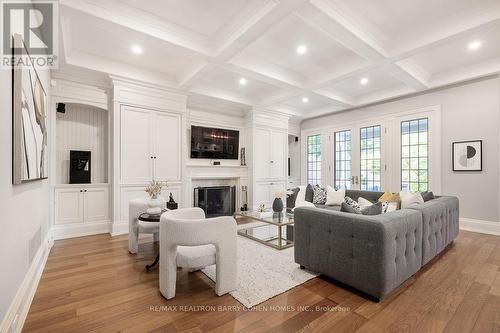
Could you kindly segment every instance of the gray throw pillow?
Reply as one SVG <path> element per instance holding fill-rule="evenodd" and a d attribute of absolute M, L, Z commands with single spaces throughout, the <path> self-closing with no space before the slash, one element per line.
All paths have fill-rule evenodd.
<path fill-rule="evenodd" d="M 305 197 L 305 201 L 312 203 L 313 203 L 314 195 L 314 189 L 312 185 L 310 184 L 308 184 L 306 188 Z"/>
<path fill-rule="evenodd" d="M 435 199 L 435 197 L 432 191 L 425 191 L 427 192 L 422 192 L 421 194 L 424 201 L 425 202 Z"/>
<path fill-rule="evenodd" d="M 361 212 L 360 210 L 353 207 L 345 202 L 342 202 L 340 211 L 342 212 L 358 214 L 361 214 Z"/>
<path fill-rule="evenodd" d="M 364 215 L 378 215 L 382 214 L 383 208 L 382 204 L 383 203 L 379 202 L 365 208 L 360 212 Z"/>

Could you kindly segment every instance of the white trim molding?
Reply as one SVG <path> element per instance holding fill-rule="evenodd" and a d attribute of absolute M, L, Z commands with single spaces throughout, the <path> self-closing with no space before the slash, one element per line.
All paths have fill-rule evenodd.
<path fill-rule="evenodd" d="M 463 230 L 474 232 L 500 236 L 500 222 L 487 221 L 475 219 L 467 218 L 460 218 L 460 229 Z"/>
<path fill-rule="evenodd" d="M 0 333 L 14 333 L 21 332 L 23 327 L 36 291 L 51 248 L 53 244 L 53 240 L 50 232 L 48 232 L 36 254 L 14 298 L 11 303 L 3 320 L 0 324 Z"/>
<path fill-rule="evenodd" d="M 82 223 L 75 224 L 59 225 L 52 225 L 52 231 L 53 239 L 56 240 L 72 238 L 92 235 L 108 233 L 111 233 L 111 222 L 107 221 L 102 222 Z"/>

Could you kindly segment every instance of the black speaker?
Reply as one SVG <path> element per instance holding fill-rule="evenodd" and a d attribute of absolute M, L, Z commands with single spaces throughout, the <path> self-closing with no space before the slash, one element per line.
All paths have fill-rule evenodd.
<path fill-rule="evenodd" d="M 65 103 L 57 103 L 57 109 L 56 109 L 58 113 L 65 113 Z"/>

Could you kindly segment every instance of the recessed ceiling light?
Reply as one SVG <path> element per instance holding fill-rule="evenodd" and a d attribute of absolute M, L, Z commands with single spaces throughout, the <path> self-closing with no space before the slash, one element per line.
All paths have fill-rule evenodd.
<path fill-rule="evenodd" d="M 247 79 L 243 77 L 239 79 L 239 84 L 243 86 L 245 86 L 247 83 Z"/>
<path fill-rule="evenodd" d="M 307 97 L 302 97 L 302 102 L 304 103 L 308 103 L 309 102 L 309 98 Z"/>
<path fill-rule="evenodd" d="M 302 44 L 303 45 L 299 45 L 296 50 L 299 55 L 302 55 L 306 53 L 307 51 L 307 46 Z"/>
<path fill-rule="evenodd" d="M 472 51 L 474 51 L 480 48 L 482 44 L 482 42 L 478 40 L 477 40 L 470 42 L 468 45 L 468 49 Z"/>
<path fill-rule="evenodd" d="M 134 54 L 138 54 L 139 55 L 143 53 L 143 49 L 138 45 L 133 45 L 131 48 L 131 49 Z"/>
<path fill-rule="evenodd" d="M 365 77 L 360 79 L 360 83 L 361 85 L 365 85 L 368 84 L 369 80 L 369 79 Z"/>

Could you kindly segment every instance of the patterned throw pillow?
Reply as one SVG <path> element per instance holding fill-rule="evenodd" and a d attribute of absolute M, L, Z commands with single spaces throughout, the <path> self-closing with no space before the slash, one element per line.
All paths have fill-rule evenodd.
<path fill-rule="evenodd" d="M 322 188 L 318 185 L 317 184 L 314 188 L 313 204 L 320 204 L 322 205 L 326 203 L 327 196 L 327 192 L 326 189 Z"/>
<path fill-rule="evenodd" d="M 360 204 L 359 206 L 358 202 L 347 196 L 346 196 L 344 200 L 345 203 L 351 207 L 355 209 L 360 210 Z"/>

